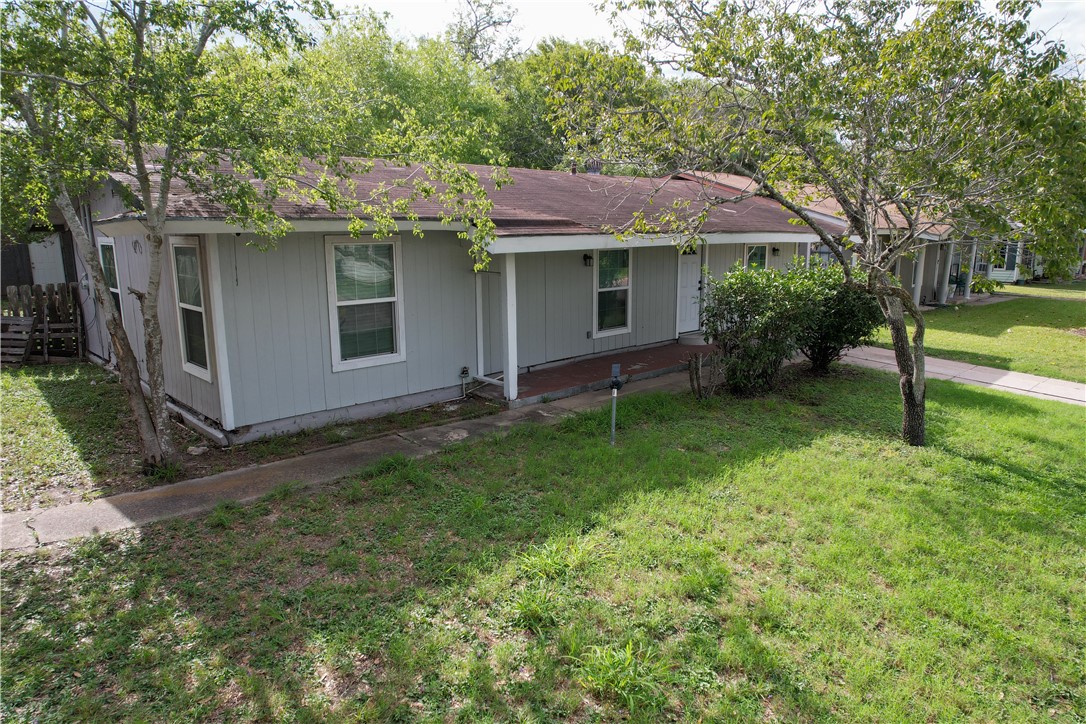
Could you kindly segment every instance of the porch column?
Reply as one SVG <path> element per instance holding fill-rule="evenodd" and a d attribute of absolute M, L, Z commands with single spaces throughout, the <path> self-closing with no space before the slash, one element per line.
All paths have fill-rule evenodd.
<path fill-rule="evenodd" d="M 1018 271 L 1019 266 L 1023 265 L 1024 251 L 1024 241 L 1019 241 L 1017 245 L 1017 252 L 1013 281 L 1016 282 L 1020 279 Z"/>
<path fill-rule="evenodd" d="M 503 304 L 502 311 L 502 324 L 505 347 L 503 351 L 504 361 L 504 393 L 507 400 L 515 400 L 518 396 L 517 322 L 516 279 L 515 254 L 510 253 L 502 256 L 503 262 L 501 277 L 501 283 Z"/>
<path fill-rule="evenodd" d="M 969 301 L 971 297 L 971 286 L 976 259 L 977 247 L 977 242 L 970 243 L 969 260 L 965 285 L 965 301 Z"/>
<path fill-rule="evenodd" d="M 946 304 L 949 293 L 949 279 L 952 266 L 952 261 L 956 246 L 955 242 L 951 241 L 944 245 L 945 256 L 943 268 L 939 270 L 939 277 L 937 299 L 940 304 Z"/>
<path fill-rule="evenodd" d="M 914 263 L 913 274 L 913 281 L 912 298 L 915 305 L 919 306 L 920 302 L 926 258 L 927 248 L 926 244 L 920 248 L 920 253 Z"/>
<path fill-rule="evenodd" d="M 484 312 L 483 297 L 483 279 L 482 272 L 475 272 L 475 295 L 476 317 L 476 353 L 477 357 L 476 364 L 476 376 L 482 376 L 486 374 L 484 367 L 484 323 L 483 316 Z"/>

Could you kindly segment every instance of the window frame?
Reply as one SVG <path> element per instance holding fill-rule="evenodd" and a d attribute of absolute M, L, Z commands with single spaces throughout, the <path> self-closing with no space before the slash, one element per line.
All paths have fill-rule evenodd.
<path fill-rule="evenodd" d="M 744 244 L 744 269 L 750 269 L 749 258 L 750 250 L 760 247 L 765 248 L 765 263 L 761 270 L 769 269 L 769 253 L 770 249 L 768 243 L 757 243 L 753 244 Z"/>
<path fill-rule="evenodd" d="M 597 249 L 593 251 L 593 271 L 594 285 L 592 319 L 592 339 L 598 339 L 630 333 L 632 328 L 633 300 L 633 248 L 625 248 Z M 603 330 L 599 330 L 599 296 L 601 291 L 619 291 L 626 290 L 626 323 L 623 327 Z M 627 260 L 628 280 L 625 286 L 606 287 L 600 288 L 600 252 L 623 251 L 627 252 Z"/>
<path fill-rule="evenodd" d="M 123 329 L 125 326 L 125 321 L 122 302 L 123 298 L 120 292 L 120 273 L 119 266 L 117 262 L 116 245 L 116 241 L 111 237 L 98 236 L 97 241 L 99 262 L 103 272 L 103 277 L 111 294 L 117 294 L 117 310 Z M 102 249 L 107 246 L 112 249 L 113 259 L 113 264 L 116 275 L 117 287 L 108 287 L 109 280 L 105 278 L 105 267 Z"/>
<path fill-rule="evenodd" d="M 212 362 L 213 354 L 208 321 L 208 289 L 203 272 L 203 257 L 199 236 L 171 236 L 169 241 L 174 290 L 174 298 L 178 324 L 179 348 L 183 371 L 207 382 L 212 382 Z M 186 303 L 180 301 L 180 286 L 178 278 L 177 248 L 191 248 L 195 250 L 196 256 L 198 281 L 200 285 L 201 307 Z M 199 312 L 201 316 L 207 362 L 206 369 L 197 364 L 189 361 L 182 309 Z"/>
<path fill-rule="evenodd" d="M 325 237 L 326 255 L 326 281 L 327 289 L 332 373 L 398 363 L 406 360 L 405 296 L 403 283 L 401 237 L 396 235 L 378 239 L 371 237 L 358 238 L 348 235 L 329 235 Z M 393 254 L 393 280 L 395 293 L 393 297 L 368 300 L 353 300 L 349 302 L 338 302 L 337 295 L 334 250 L 336 246 L 355 246 L 359 245 L 391 245 Z M 343 360 L 339 333 L 338 312 L 339 306 L 354 306 L 389 302 L 393 303 L 395 316 L 395 352 L 368 356 Z"/>

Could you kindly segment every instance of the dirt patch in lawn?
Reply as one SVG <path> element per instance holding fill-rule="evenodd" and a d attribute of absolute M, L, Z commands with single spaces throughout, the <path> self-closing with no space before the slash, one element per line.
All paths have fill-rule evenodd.
<path fill-rule="evenodd" d="M 1072 334 L 1083 337 L 1086 337 L 1086 328 L 1077 328 L 1069 330 Z"/>

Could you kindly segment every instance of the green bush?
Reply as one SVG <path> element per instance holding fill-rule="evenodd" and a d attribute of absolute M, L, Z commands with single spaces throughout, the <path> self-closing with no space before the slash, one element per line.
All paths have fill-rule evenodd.
<path fill-rule="evenodd" d="M 1000 281 L 991 279 L 985 276 L 975 274 L 970 285 L 972 293 L 992 293 L 1004 287 L 1004 284 Z"/>
<path fill-rule="evenodd" d="M 808 285 L 800 285 L 792 274 L 771 269 L 750 270 L 738 265 L 720 279 L 709 279 L 705 305 L 702 319 L 707 337 L 712 340 L 716 348 L 710 359 L 710 381 L 707 386 L 709 392 L 719 384 L 733 393 L 747 394 L 767 389 L 772 385 L 783 364 L 796 351 L 796 342 L 803 329 L 805 313 L 810 303 Z M 697 383 L 694 393 L 705 397 L 705 387 Z M 692 365 L 692 386 L 696 372 L 700 380 L 700 364 L 697 372 Z"/>
<path fill-rule="evenodd" d="M 829 267 L 796 268 L 788 272 L 793 281 L 792 288 L 805 288 L 804 297 L 809 300 L 809 306 L 804 316 L 803 328 L 797 340 L 797 348 L 810 360 L 813 371 L 826 371 L 831 363 L 839 359 L 844 351 L 869 343 L 877 331 L 884 323 L 884 316 L 874 296 L 862 289 L 845 285 L 844 271 L 837 264 Z"/>

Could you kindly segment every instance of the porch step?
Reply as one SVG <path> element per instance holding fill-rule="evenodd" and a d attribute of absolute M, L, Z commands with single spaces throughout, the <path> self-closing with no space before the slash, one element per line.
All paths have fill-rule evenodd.
<path fill-rule="evenodd" d="M 690 332 L 688 333 L 680 334 L 678 340 L 679 344 L 684 345 L 700 346 L 706 344 L 703 333 L 701 332 Z"/>

